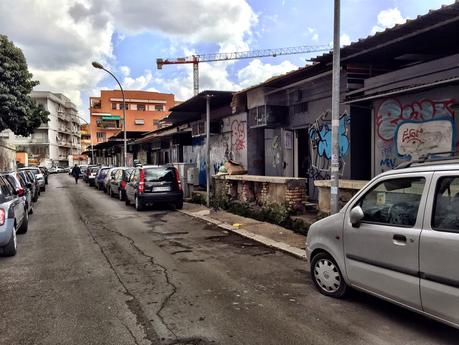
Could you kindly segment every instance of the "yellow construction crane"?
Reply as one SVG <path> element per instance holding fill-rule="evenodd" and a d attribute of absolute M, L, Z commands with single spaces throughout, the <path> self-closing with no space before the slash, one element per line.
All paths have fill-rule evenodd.
<path fill-rule="evenodd" d="M 302 46 L 271 49 L 263 49 L 259 50 L 225 53 L 199 54 L 186 57 L 176 58 L 168 58 L 164 59 L 160 58 L 156 59 L 157 69 L 162 70 L 163 65 L 182 64 L 193 64 L 193 83 L 194 95 L 199 94 L 199 63 L 202 62 L 225 61 L 231 60 L 246 59 L 265 57 L 274 57 L 284 55 L 288 55 L 308 53 L 324 51 L 330 51 L 331 47 L 328 45 L 318 45 L 314 46 Z"/>

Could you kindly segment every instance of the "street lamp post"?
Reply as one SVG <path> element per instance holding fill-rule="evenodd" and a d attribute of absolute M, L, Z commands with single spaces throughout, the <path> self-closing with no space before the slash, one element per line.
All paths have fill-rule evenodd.
<path fill-rule="evenodd" d="M 118 84 L 120 88 L 122 95 L 123 103 L 123 121 L 124 141 L 123 158 L 123 162 L 126 167 L 127 164 L 127 144 L 126 123 L 126 115 L 125 108 L 126 110 L 125 102 L 125 98 L 124 91 L 119 81 L 112 72 L 111 72 L 103 67 L 103 65 L 93 60 L 92 65 L 94 68 L 101 69 L 105 71 L 113 77 Z"/>

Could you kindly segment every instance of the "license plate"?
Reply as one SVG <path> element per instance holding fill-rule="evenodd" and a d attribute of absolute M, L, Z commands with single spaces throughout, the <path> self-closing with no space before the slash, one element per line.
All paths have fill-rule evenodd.
<path fill-rule="evenodd" d="M 168 186 L 161 186 L 157 187 L 153 187 L 152 190 L 154 192 L 163 192 L 170 191 L 170 187 Z"/>

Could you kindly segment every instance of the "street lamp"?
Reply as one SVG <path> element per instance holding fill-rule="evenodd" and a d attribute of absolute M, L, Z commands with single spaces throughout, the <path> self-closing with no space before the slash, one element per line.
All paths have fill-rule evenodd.
<path fill-rule="evenodd" d="M 123 120 L 124 140 L 124 147 L 123 154 L 124 164 L 126 167 L 127 163 L 127 145 L 126 124 L 126 115 L 125 108 L 126 110 L 125 102 L 125 98 L 124 91 L 120 83 L 113 73 L 103 67 L 103 65 L 93 60 L 92 65 L 92 66 L 97 69 L 101 69 L 105 71 L 113 77 L 118 84 L 120 88 L 122 94 L 123 104 Z"/>

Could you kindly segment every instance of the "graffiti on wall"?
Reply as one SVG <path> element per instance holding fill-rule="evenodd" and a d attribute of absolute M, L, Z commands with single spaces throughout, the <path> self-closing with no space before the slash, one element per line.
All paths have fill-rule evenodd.
<path fill-rule="evenodd" d="M 231 149 L 238 152 L 246 148 L 246 122 L 239 121 L 238 119 L 234 119 L 232 122 L 231 127 Z"/>
<path fill-rule="evenodd" d="M 413 159 L 425 154 L 451 151 L 453 146 L 454 134 L 454 113 L 450 106 L 454 103 L 453 99 L 438 100 L 424 99 L 405 104 L 396 99 L 387 99 L 381 103 L 377 112 L 376 119 L 376 131 L 377 137 L 376 144 L 381 156 L 379 163 L 381 170 L 391 169 L 397 166 L 401 161 Z"/>
<path fill-rule="evenodd" d="M 433 154 L 438 153 L 450 152 L 453 148 L 453 123 L 451 119 L 443 119 L 439 118 L 420 122 L 412 121 L 406 121 L 402 123 L 397 127 L 395 136 L 396 142 L 397 153 L 402 156 L 409 156 L 413 159 L 417 159 L 424 154 L 428 152 Z"/>
<path fill-rule="evenodd" d="M 281 136 L 277 135 L 272 138 L 271 147 L 271 153 L 272 161 L 271 161 L 273 168 L 277 168 L 281 163 L 281 146 L 280 137 Z"/>
<path fill-rule="evenodd" d="M 332 136 L 331 113 L 328 109 L 316 120 L 310 128 L 309 131 L 311 166 L 310 177 L 316 176 L 320 178 L 327 176 L 330 167 L 330 162 L 332 154 Z M 340 172 L 342 173 L 344 166 L 344 162 L 343 158 L 349 153 L 350 143 L 350 116 L 345 112 L 340 116 L 339 123 L 339 136 Z"/>

